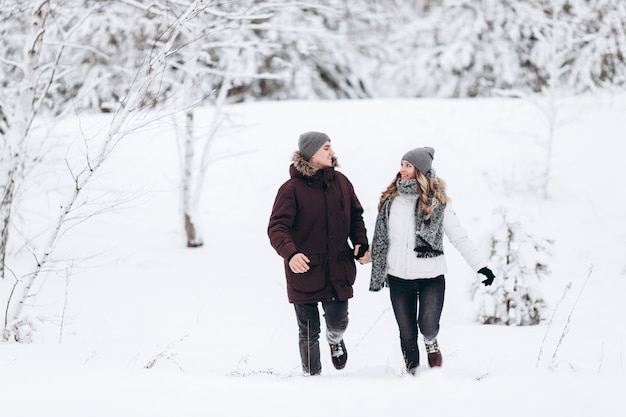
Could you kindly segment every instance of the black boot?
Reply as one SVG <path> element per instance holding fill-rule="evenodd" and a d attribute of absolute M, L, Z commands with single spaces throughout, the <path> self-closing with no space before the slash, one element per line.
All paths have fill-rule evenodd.
<path fill-rule="evenodd" d="M 334 367 L 339 370 L 343 369 L 346 365 L 348 354 L 343 340 L 338 344 L 330 344 L 331 356 Z"/>

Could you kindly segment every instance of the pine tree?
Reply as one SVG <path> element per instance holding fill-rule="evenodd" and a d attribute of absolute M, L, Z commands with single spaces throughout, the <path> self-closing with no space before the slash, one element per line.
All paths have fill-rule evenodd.
<path fill-rule="evenodd" d="M 491 254 L 489 263 L 498 278 L 491 287 L 477 287 L 474 296 L 474 301 L 477 307 L 477 320 L 484 324 L 499 324 L 521 326 L 538 324 L 544 317 L 546 309 L 546 304 L 540 290 L 540 281 L 550 275 L 548 265 L 551 254 L 551 241 L 541 237 L 533 235 L 524 230 L 520 222 L 510 220 L 506 210 L 501 208 L 495 211 L 496 224 L 490 239 Z"/>

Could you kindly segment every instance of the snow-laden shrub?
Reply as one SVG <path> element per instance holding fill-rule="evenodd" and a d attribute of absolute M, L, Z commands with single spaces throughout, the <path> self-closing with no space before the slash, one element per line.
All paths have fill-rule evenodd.
<path fill-rule="evenodd" d="M 501 208 L 494 213 L 495 223 L 490 239 L 491 254 L 489 264 L 496 276 L 494 283 L 489 287 L 476 287 L 474 297 L 477 321 L 486 324 L 499 324 L 520 326 L 529 325 L 535 325 L 545 318 L 546 305 L 540 289 L 541 281 L 549 275 L 549 270 L 548 266 L 551 255 L 551 241 L 541 237 L 533 235 L 524 230 L 520 222 L 510 220 L 506 210 Z"/>

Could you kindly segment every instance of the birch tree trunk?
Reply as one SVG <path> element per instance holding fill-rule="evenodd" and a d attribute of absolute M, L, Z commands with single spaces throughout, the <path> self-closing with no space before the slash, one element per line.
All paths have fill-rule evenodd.
<path fill-rule="evenodd" d="M 547 201 L 550 197 L 550 188 L 552 179 L 553 152 L 557 136 L 561 114 L 561 96 L 566 87 L 562 80 L 564 76 L 570 69 L 569 63 L 576 53 L 577 48 L 583 41 L 583 37 L 573 29 L 575 25 L 561 16 L 559 9 L 554 6 L 550 15 L 545 21 L 543 32 L 538 35 L 539 40 L 544 43 L 548 58 L 545 64 L 546 72 L 545 84 L 539 98 L 544 102 L 540 104 L 546 123 L 546 131 L 543 144 L 545 151 L 543 174 L 540 181 L 542 197 Z"/>
<path fill-rule="evenodd" d="M 231 59 L 223 76 L 223 80 L 219 88 L 217 96 L 214 101 L 213 112 L 208 133 L 202 138 L 196 138 L 194 132 L 194 86 L 197 75 L 194 73 L 188 77 L 190 85 L 186 85 L 187 97 L 187 102 L 185 106 L 185 118 L 184 135 L 182 139 L 182 156 L 181 160 L 182 170 L 182 191 L 181 195 L 184 224 L 188 247 L 198 247 L 204 244 L 199 228 L 198 212 L 205 182 L 207 169 L 210 163 L 211 149 L 212 144 L 219 130 L 223 117 L 223 113 L 229 93 L 232 87 L 233 72 L 232 67 L 233 60 L 237 57 L 239 51 L 231 52 Z M 199 164 L 195 163 L 199 157 Z"/>
<path fill-rule="evenodd" d="M 194 108 L 186 108 L 185 113 L 185 117 L 184 136 L 182 140 L 183 144 L 182 173 L 182 206 L 184 226 L 187 240 L 187 247 L 199 247 L 204 244 L 197 226 L 197 204 L 194 204 L 193 194 L 195 150 L 194 123 Z"/>
<path fill-rule="evenodd" d="M 19 99 L 13 113 L 8 118 L 8 130 L 2 152 L 0 156 L 0 173 L 5 173 L 4 184 L 0 184 L 1 196 L 0 203 L 0 278 L 4 278 L 6 269 L 6 254 L 8 247 L 12 212 L 16 197 L 23 175 L 23 171 L 26 154 L 26 146 L 29 130 L 36 113 L 35 100 L 35 93 L 38 75 L 37 71 L 45 29 L 46 19 L 49 13 L 49 0 L 44 0 L 39 2 L 33 11 L 30 36 L 23 52 L 23 61 L 20 66 L 23 76 L 19 88 Z"/>

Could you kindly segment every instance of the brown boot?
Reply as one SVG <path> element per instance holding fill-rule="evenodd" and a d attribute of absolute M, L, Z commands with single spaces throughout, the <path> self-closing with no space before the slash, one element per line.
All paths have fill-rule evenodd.
<path fill-rule="evenodd" d="M 437 340 L 425 341 L 426 349 L 428 357 L 428 362 L 430 367 L 441 367 L 442 363 L 442 355 L 438 346 Z"/>

